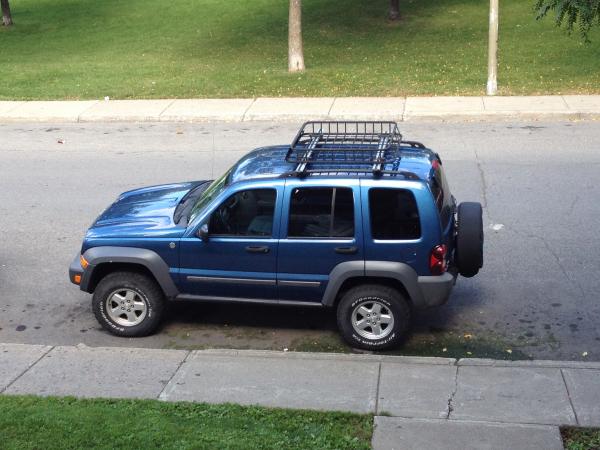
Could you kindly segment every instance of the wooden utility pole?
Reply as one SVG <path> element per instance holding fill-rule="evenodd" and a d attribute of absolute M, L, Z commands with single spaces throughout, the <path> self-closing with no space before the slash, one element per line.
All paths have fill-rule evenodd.
<path fill-rule="evenodd" d="M 497 91 L 497 64 L 498 38 L 499 20 L 498 22 L 499 10 L 499 0 L 490 0 L 489 25 L 488 61 L 488 74 L 487 87 L 486 91 L 487 95 L 496 95 Z"/>
<path fill-rule="evenodd" d="M 301 0 L 290 0 L 289 7 L 289 21 L 288 44 L 288 72 L 296 72 L 305 71 L 303 52 L 301 18 Z"/>

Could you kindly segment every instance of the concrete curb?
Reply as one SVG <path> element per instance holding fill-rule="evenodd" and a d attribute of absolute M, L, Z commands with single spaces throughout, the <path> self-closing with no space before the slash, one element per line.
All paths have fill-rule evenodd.
<path fill-rule="evenodd" d="M 30 101 L 0 101 L 0 123 L 19 122 L 208 122 L 215 121 L 235 122 L 260 121 L 295 122 L 309 120 L 369 120 L 416 121 L 492 121 L 515 120 L 600 120 L 600 95 L 557 95 L 552 96 L 470 97 L 384 97 L 262 98 L 230 99 L 174 99 L 152 100 Z"/>

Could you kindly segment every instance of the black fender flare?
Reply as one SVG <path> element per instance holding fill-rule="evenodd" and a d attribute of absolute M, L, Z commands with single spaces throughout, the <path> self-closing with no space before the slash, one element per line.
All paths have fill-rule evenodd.
<path fill-rule="evenodd" d="M 341 263 L 334 267 L 329 277 L 329 281 L 322 300 L 323 306 L 333 306 L 337 297 L 339 291 L 345 281 L 351 278 L 370 277 L 384 278 L 397 280 L 405 288 L 411 302 L 416 307 L 422 307 L 425 302 L 423 295 L 418 283 L 418 276 L 414 269 L 407 264 L 387 261 L 365 261 L 360 260 Z"/>
<path fill-rule="evenodd" d="M 80 286 L 81 290 L 91 292 L 90 285 L 93 278 L 94 271 L 100 264 L 111 263 L 120 263 L 141 265 L 150 271 L 168 298 L 172 298 L 179 294 L 177 287 L 170 275 L 169 267 L 161 257 L 156 252 L 147 249 L 131 247 L 101 246 L 90 248 L 82 255 L 89 264 L 84 272 Z"/>

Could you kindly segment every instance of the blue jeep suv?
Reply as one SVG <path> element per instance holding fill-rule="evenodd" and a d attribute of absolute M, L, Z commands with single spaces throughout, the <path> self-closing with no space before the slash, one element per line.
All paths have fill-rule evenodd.
<path fill-rule="evenodd" d="M 93 293 L 93 312 L 104 328 L 118 336 L 144 336 L 156 331 L 168 301 L 203 301 L 261 303 L 336 308 L 339 328 L 348 344 L 362 349 L 387 349 L 397 345 L 408 332 L 412 310 L 445 304 L 458 274 L 468 277 L 476 275 L 483 263 L 482 209 L 480 203 L 456 203 L 450 192 L 439 155 L 418 142 L 404 141 L 395 122 L 306 122 L 291 145 L 265 147 L 251 151 L 217 180 L 180 183 L 142 188 L 124 193 L 96 219 L 86 234 L 82 247 L 70 268 L 70 280 L 86 292 Z"/>

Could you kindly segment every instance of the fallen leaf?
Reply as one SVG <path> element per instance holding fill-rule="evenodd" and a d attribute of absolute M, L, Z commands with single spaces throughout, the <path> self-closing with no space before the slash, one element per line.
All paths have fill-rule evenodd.
<path fill-rule="evenodd" d="M 465 340 L 466 339 L 471 339 L 473 337 L 472 334 L 466 333 L 464 335 Z"/>
<path fill-rule="evenodd" d="M 56 141 L 58 142 L 56 143 L 63 144 L 65 143 L 65 139 L 60 138 Z"/>
<path fill-rule="evenodd" d="M 582 354 L 583 357 L 587 357 L 588 356 L 588 352 L 586 351 L 585 350 Z"/>

